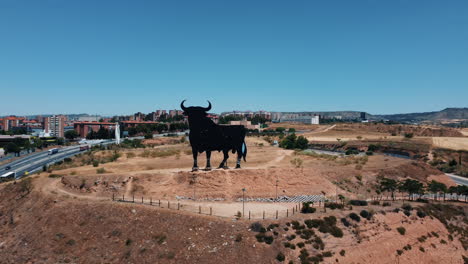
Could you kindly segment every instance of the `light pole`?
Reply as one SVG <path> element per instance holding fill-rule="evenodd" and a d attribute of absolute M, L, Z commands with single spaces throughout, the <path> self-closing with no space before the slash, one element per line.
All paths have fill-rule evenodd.
<path fill-rule="evenodd" d="M 244 211 L 245 207 L 244 205 L 245 201 L 245 193 L 246 189 L 244 188 L 242 188 L 243 195 L 242 202 L 242 216 L 245 217 Z"/>
<path fill-rule="evenodd" d="M 276 184 L 276 202 L 278 202 L 278 186 L 279 180 L 277 175 Z"/>

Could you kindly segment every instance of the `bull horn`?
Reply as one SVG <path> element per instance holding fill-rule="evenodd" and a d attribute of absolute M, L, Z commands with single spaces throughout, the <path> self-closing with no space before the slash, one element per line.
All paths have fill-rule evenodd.
<path fill-rule="evenodd" d="M 186 107 L 184 106 L 184 102 L 187 100 L 184 100 L 182 101 L 180 106 L 183 111 L 186 111 Z"/>
<path fill-rule="evenodd" d="M 211 110 L 212 106 L 211 107 L 211 103 L 212 102 L 208 101 L 209 105 L 206 109 L 205 107 L 204 109 L 206 112 Z"/>

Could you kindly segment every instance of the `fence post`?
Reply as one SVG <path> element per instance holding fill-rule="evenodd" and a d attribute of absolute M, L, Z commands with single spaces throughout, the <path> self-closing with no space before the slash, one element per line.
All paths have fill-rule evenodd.
<path fill-rule="evenodd" d="M 181 209 L 180 208 L 180 203 L 178 202 L 177 206 L 177 210 Z"/>
<path fill-rule="evenodd" d="M 159 199 L 158 202 L 159 200 L 158 204 L 159 202 L 159 207 L 161 207 L 161 201 Z"/>
<path fill-rule="evenodd" d="M 134 203 L 135 202 L 134 199 L 134 194 L 132 197 L 132 202 Z"/>
<path fill-rule="evenodd" d="M 210 217 L 212 214 L 212 207 L 210 207 Z"/>
<path fill-rule="evenodd" d="M 199 214 L 201 214 L 201 206 L 199 206 Z"/>
<path fill-rule="evenodd" d="M 152 197 L 150 197 L 150 205 L 152 205 Z"/>
<path fill-rule="evenodd" d="M 170 202 L 168 200 L 168 209 L 170 209 Z"/>
<path fill-rule="evenodd" d="M 122 201 L 124 202 L 125 201 L 124 196 L 123 194 L 122 196 Z"/>
<path fill-rule="evenodd" d="M 248 218 L 250 221 L 251 217 L 251 213 L 249 209 L 249 216 Z"/>
<path fill-rule="evenodd" d="M 292 211 L 293 216 L 295 212 L 295 208 L 293 206 Z"/>
<path fill-rule="evenodd" d="M 144 200 L 142 195 L 142 204 L 144 203 L 143 199 Z"/>
<path fill-rule="evenodd" d="M 278 210 L 276 210 L 276 219 L 278 219 Z"/>
<path fill-rule="evenodd" d="M 114 192 L 112 195 L 112 201 L 114 201 Z"/>
<path fill-rule="evenodd" d="M 265 219 L 265 211 L 263 211 L 263 219 Z"/>

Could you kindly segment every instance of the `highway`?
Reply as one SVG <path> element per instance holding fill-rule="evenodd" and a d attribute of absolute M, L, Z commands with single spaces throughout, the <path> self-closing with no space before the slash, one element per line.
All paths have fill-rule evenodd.
<path fill-rule="evenodd" d="M 49 165 L 62 160 L 73 156 L 84 151 L 80 151 L 80 145 L 75 145 L 77 146 L 72 146 L 59 148 L 59 152 L 51 155 L 46 151 L 36 152 L 30 155 L 6 164 L 0 166 L 0 176 L 8 172 L 15 171 L 17 179 L 21 178 L 27 172 L 31 174 L 42 169 L 44 165 Z M 104 141 L 98 141 L 90 142 L 87 144 L 91 146 L 98 145 L 105 145 L 114 144 L 116 140 L 106 140 Z M 6 170 L 7 165 L 8 166 L 12 167 L 8 170 Z"/>
<path fill-rule="evenodd" d="M 468 178 L 463 177 L 453 174 L 446 173 L 446 175 L 452 179 L 453 181 L 459 185 L 463 185 L 468 186 Z"/>

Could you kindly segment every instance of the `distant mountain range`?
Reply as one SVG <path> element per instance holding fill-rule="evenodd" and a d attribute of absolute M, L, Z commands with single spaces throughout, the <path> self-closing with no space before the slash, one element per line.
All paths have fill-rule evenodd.
<path fill-rule="evenodd" d="M 371 115 L 370 118 L 375 119 L 384 119 L 401 122 L 424 122 L 422 121 L 437 122 L 451 120 L 468 120 L 468 108 L 447 108 L 440 111 L 429 112 L 417 113 L 397 114 L 385 115 Z"/>
<path fill-rule="evenodd" d="M 468 108 L 447 108 L 440 111 L 417 113 L 394 114 L 384 115 L 378 115 L 367 113 L 365 113 L 365 118 L 372 120 L 389 120 L 399 122 L 409 122 L 414 123 L 427 122 L 431 122 L 435 123 L 440 122 L 444 122 L 452 120 L 468 120 Z M 298 114 L 304 116 L 308 116 L 319 115 L 326 118 L 338 118 L 344 120 L 352 120 L 361 119 L 364 112 L 354 111 L 341 111 L 319 112 L 308 111 L 306 112 L 277 112 L 283 115 L 292 114 Z"/>

